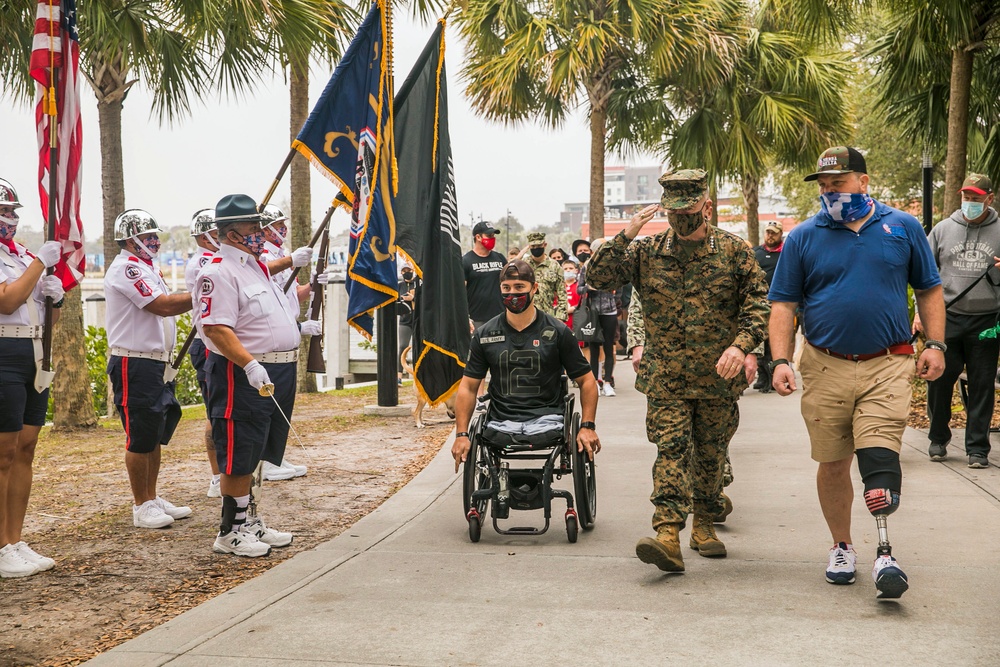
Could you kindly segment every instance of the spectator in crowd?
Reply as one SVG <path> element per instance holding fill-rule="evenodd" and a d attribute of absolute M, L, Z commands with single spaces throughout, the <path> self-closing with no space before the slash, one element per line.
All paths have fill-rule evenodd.
<path fill-rule="evenodd" d="M 994 326 L 1000 315 L 1000 259 L 1000 228 L 997 211 L 992 208 L 994 193 L 991 179 L 983 175 L 970 174 L 961 187 L 962 207 L 934 226 L 928 238 L 933 256 L 940 273 L 947 307 L 945 330 L 945 370 L 939 379 L 927 382 L 927 411 L 929 419 L 929 456 L 932 461 L 944 461 L 947 457 L 947 446 L 951 439 L 952 400 L 955 383 L 964 368 L 968 379 L 967 422 L 965 432 L 965 448 L 969 468 L 987 468 L 991 447 L 989 433 L 995 402 L 995 381 L 1000 345 L 998 338 L 979 338 L 979 333 Z M 920 317 L 916 313 L 912 327 L 913 332 L 924 330 Z"/>
<path fill-rule="evenodd" d="M 517 246 L 511 246 L 507 254 L 508 261 L 518 258 L 522 250 Z"/>
<path fill-rule="evenodd" d="M 560 265 L 545 255 L 546 242 L 544 233 L 538 232 L 532 232 L 527 235 L 529 247 L 526 260 L 533 269 L 537 286 L 537 294 L 536 305 L 541 311 L 545 312 L 562 321 L 567 319 L 567 304 L 562 270 Z"/>
<path fill-rule="evenodd" d="M 766 281 L 769 286 L 773 278 L 783 244 L 783 228 L 780 222 L 772 221 L 767 224 L 764 231 L 764 243 L 753 249 L 757 260 L 764 272 Z M 769 341 L 764 339 L 762 361 L 758 365 L 758 376 L 753 388 L 764 394 L 772 391 L 769 365 L 772 360 Z"/>
<path fill-rule="evenodd" d="M 549 251 L 549 258 L 556 262 L 557 264 L 561 265 L 566 260 L 566 256 L 565 251 L 560 248 L 554 248 Z"/>
<path fill-rule="evenodd" d="M 609 291 L 592 289 L 587 284 L 588 261 L 581 266 L 578 278 L 577 291 L 581 298 L 585 297 L 589 308 L 599 316 L 599 327 L 603 335 L 603 342 L 589 343 L 589 358 L 593 374 L 597 380 L 599 388 L 599 395 L 609 397 L 615 396 L 613 371 L 615 366 L 615 344 L 619 332 L 618 323 L 618 301 L 614 290 Z M 592 245 L 588 243 L 584 253 L 582 246 L 577 248 L 589 259 Z M 592 244 L 595 249 L 600 246 L 603 240 L 599 239 Z M 603 380 L 601 369 L 603 360 Z"/>
<path fill-rule="evenodd" d="M 495 251 L 496 237 L 499 232 L 488 222 L 479 222 L 473 227 L 474 247 L 463 256 L 463 265 L 467 294 L 469 316 L 474 329 L 503 312 L 504 308 L 499 285 L 499 278 L 501 271 L 508 261 L 503 255 Z"/>
<path fill-rule="evenodd" d="M 566 259 L 562 262 L 563 276 L 567 300 L 567 312 L 568 316 L 566 322 L 567 326 L 572 330 L 573 322 L 573 314 L 579 304 L 580 296 L 577 290 L 577 281 L 579 269 L 576 263 L 570 259 Z"/>
<path fill-rule="evenodd" d="M 416 305 L 417 291 L 420 287 L 421 280 L 417 277 L 414 269 L 408 262 L 404 262 L 400 271 L 401 279 L 398 284 L 399 298 L 397 302 L 398 326 L 398 352 L 397 356 L 398 378 L 401 384 L 403 371 L 402 362 L 402 356 L 405 349 L 410 345 L 413 334 L 414 316 Z"/>
<path fill-rule="evenodd" d="M 591 245 L 589 241 L 584 239 L 576 239 L 571 246 L 573 256 L 577 259 L 578 263 L 582 266 L 592 254 Z"/>

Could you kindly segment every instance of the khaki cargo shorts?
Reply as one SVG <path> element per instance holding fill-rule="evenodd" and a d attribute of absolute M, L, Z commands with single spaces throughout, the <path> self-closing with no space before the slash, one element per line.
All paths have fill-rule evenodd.
<path fill-rule="evenodd" d="M 915 372 L 915 362 L 911 355 L 887 355 L 864 361 L 853 361 L 830 356 L 807 343 L 804 347 L 800 363 L 803 388 L 801 412 L 810 437 L 812 458 L 818 462 L 833 462 L 853 456 L 856 449 L 881 447 L 900 452 L 901 440 L 906 424 L 912 392 L 911 380 Z"/>

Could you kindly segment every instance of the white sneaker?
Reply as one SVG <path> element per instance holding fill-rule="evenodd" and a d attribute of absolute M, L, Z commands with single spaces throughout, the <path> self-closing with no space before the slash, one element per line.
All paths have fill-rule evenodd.
<path fill-rule="evenodd" d="M 262 542 L 274 547 L 284 547 L 290 545 L 293 540 L 293 534 L 289 532 L 283 532 L 267 527 L 259 517 L 248 518 L 242 530 L 252 533 Z"/>
<path fill-rule="evenodd" d="M 217 536 L 213 545 L 213 550 L 217 553 L 231 554 L 249 557 L 258 557 L 270 555 L 271 546 L 259 540 L 255 534 L 246 530 L 244 525 L 243 530 L 234 530 L 224 535 Z"/>
<path fill-rule="evenodd" d="M 156 500 L 145 501 L 141 506 L 133 506 L 133 522 L 135 527 L 144 528 L 163 528 L 169 526 L 174 522 L 174 518 L 165 513 Z"/>
<path fill-rule="evenodd" d="M 51 558 L 40 555 L 23 541 L 21 541 L 14 545 L 17 550 L 23 559 L 36 565 L 39 572 L 51 570 L 55 565 L 55 561 Z"/>
<path fill-rule="evenodd" d="M 220 480 L 213 477 L 210 481 L 210 483 L 207 494 L 207 497 L 212 498 L 221 498 L 221 484 Z"/>
<path fill-rule="evenodd" d="M 828 567 L 826 571 L 826 578 L 827 582 L 838 585 L 846 585 L 855 583 L 857 553 L 845 543 L 841 542 L 830 549 Z"/>
<path fill-rule="evenodd" d="M 904 572 L 900 569 L 894 557 L 890 555 L 881 555 L 875 560 L 872 575 L 877 591 L 877 599 L 897 599 L 908 589 L 908 579 Z"/>
<path fill-rule="evenodd" d="M 283 459 L 281 465 L 282 468 L 287 468 L 291 469 L 295 471 L 295 477 L 300 477 L 306 475 L 307 471 L 307 467 L 303 465 L 297 465 L 289 462 Z"/>
<path fill-rule="evenodd" d="M 291 479 L 296 476 L 295 470 L 291 468 L 287 468 L 283 466 L 277 466 L 266 461 L 263 461 L 263 479 L 269 481 L 278 481 Z"/>
<path fill-rule="evenodd" d="M 38 566 L 34 563 L 27 560 L 20 552 L 17 545 L 9 544 L 0 549 L 0 578 L 16 578 L 29 576 L 34 574 L 39 571 Z"/>
<path fill-rule="evenodd" d="M 161 497 L 157 496 L 155 501 L 165 513 L 174 519 L 182 519 L 191 516 L 192 512 L 191 508 L 186 506 L 176 506 Z"/>

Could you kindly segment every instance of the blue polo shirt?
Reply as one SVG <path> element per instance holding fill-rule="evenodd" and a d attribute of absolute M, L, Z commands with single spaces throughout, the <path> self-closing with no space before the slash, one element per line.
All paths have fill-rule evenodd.
<path fill-rule="evenodd" d="M 868 354 L 908 340 L 911 334 L 908 310 L 907 283 L 917 290 L 929 289 L 941 283 L 936 265 L 923 229 L 915 217 L 876 201 L 874 214 L 856 233 L 821 212 L 797 226 L 788 234 L 770 286 L 770 301 L 801 304 L 805 337 L 811 344 L 845 354 Z"/>

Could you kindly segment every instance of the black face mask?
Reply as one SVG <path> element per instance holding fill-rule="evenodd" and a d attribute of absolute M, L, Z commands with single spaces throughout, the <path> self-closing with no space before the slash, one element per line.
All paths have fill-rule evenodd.
<path fill-rule="evenodd" d="M 592 253 L 590 252 L 580 251 L 582 252 L 577 253 L 577 257 L 581 263 L 586 262 L 590 258 Z"/>
<path fill-rule="evenodd" d="M 414 278 L 414 273 L 410 271 L 405 271 L 401 273 L 403 280 L 407 282 L 411 282 Z"/>
<path fill-rule="evenodd" d="M 530 291 L 521 293 L 507 293 L 503 295 L 503 304 L 506 309 L 515 314 L 523 313 L 530 306 L 532 299 L 532 294 Z"/>
<path fill-rule="evenodd" d="M 544 247 L 534 247 L 530 249 L 531 255 L 537 258 L 542 257 L 545 251 Z"/>

